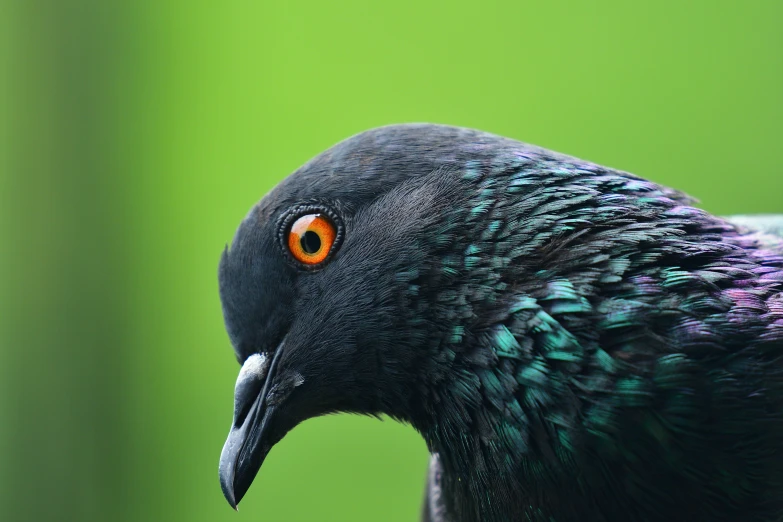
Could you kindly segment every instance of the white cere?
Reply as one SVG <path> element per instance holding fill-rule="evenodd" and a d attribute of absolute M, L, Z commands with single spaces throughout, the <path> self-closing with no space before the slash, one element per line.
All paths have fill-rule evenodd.
<path fill-rule="evenodd" d="M 236 383 L 235 388 L 239 388 L 240 385 L 251 380 L 256 380 L 263 381 L 265 378 L 269 368 L 267 355 L 261 354 L 254 354 L 247 358 L 240 371 Z"/>

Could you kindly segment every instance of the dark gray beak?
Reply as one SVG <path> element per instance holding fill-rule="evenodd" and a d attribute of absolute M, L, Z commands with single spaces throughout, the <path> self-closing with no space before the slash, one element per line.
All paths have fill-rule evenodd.
<path fill-rule="evenodd" d="M 251 485 L 272 445 L 269 436 L 274 409 L 266 404 L 266 399 L 275 375 L 277 363 L 283 348 L 282 342 L 271 357 L 264 354 L 254 354 L 245 361 L 239 374 L 235 388 L 234 416 L 232 426 L 222 451 L 219 466 L 219 475 L 222 491 L 229 504 L 235 509 Z"/>

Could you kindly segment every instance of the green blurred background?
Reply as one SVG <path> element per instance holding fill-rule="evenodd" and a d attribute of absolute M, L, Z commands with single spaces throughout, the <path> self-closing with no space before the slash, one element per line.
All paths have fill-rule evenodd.
<path fill-rule="evenodd" d="M 418 515 L 427 458 L 424 444 L 410 427 L 343 415 L 311 420 L 298 427 L 273 450 L 237 515 L 223 500 L 217 480 L 217 460 L 231 420 L 233 385 L 238 368 L 223 328 L 216 278 L 218 255 L 251 205 L 293 169 L 333 143 L 364 129 L 394 122 L 431 121 L 481 128 L 626 170 L 689 192 L 717 213 L 783 212 L 783 30 L 783 1 L 532 2 L 273 2 L 4 0 L 0 5 L 0 422 L 0 521 L 290 521 L 333 520 L 414 521 Z"/>

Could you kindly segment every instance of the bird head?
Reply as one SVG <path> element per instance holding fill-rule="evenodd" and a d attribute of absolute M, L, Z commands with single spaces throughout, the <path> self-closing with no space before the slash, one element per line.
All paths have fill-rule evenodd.
<path fill-rule="evenodd" d="M 302 420 L 336 411 L 373 415 L 384 414 L 417 425 L 416 419 L 426 416 L 421 399 L 453 355 L 437 350 L 443 339 L 453 335 L 459 321 L 474 315 L 468 308 L 450 322 L 436 321 L 432 313 L 447 306 L 438 302 L 432 287 L 445 288 L 460 270 L 446 267 L 443 260 L 462 251 L 472 234 L 466 220 L 456 217 L 455 210 L 467 212 L 465 178 L 471 175 L 470 165 L 487 149 L 516 148 L 521 144 L 475 131 L 435 125 L 397 125 L 365 132 L 336 145 L 290 175 L 251 210 L 239 227 L 230 249 L 226 248 L 219 263 L 219 284 L 226 328 L 242 368 L 236 383 L 234 420 L 220 459 L 220 479 L 224 494 L 233 508 L 242 499 L 272 446 Z"/>
<path fill-rule="evenodd" d="M 590 304 L 570 287 L 563 294 L 558 273 L 569 269 L 584 290 L 614 279 L 627 265 L 600 251 L 624 255 L 634 244 L 655 241 L 656 226 L 639 229 L 634 220 L 648 221 L 687 200 L 680 194 L 635 177 L 495 135 L 449 126 L 415 124 L 384 127 L 361 133 L 325 151 L 285 179 L 249 212 L 219 262 L 219 283 L 226 328 L 242 368 L 236 383 L 234 420 L 220 460 L 220 480 L 226 498 L 233 507 L 242 499 L 272 446 L 302 420 L 336 411 L 388 416 L 409 423 L 423 435 L 431 450 L 442 454 L 444 466 L 468 473 L 477 454 L 481 465 L 501 469 L 513 462 L 491 452 L 484 456 L 463 441 L 466 434 L 495 448 L 500 443 L 524 449 L 532 432 L 514 394 L 527 381 L 543 389 L 532 391 L 548 398 L 542 407 L 559 409 L 546 418 L 570 418 L 578 415 L 574 400 L 558 383 L 588 366 L 602 368 L 594 349 L 589 362 L 581 345 L 546 312 L 547 303 L 574 300 L 555 310 L 574 310 L 572 321 L 585 321 Z M 545 368 L 561 376 L 533 382 L 527 377 Z M 607 232 L 622 223 L 632 231 L 624 236 Z M 543 356 L 553 359 L 540 367 L 535 362 Z"/>
<path fill-rule="evenodd" d="M 271 448 L 299 423 L 311 417 L 337 412 L 390 416 L 416 427 L 441 462 L 451 510 L 459 520 L 519 520 L 543 507 L 557 519 L 577 519 L 600 503 L 602 512 L 667 513 L 690 501 L 698 507 L 720 496 L 695 477 L 708 476 L 699 451 L 687 452 L 690 468 L 663 457 L 671 440 L 700 449 L 707 432 L 692 431 L 695 426 L 712 427 L 712 409 L 699 421 L 700 403 L 680 379 L 703 383 L 689 357 L 701 357 L 716 345 L 717 333 L 732 339 L 731 321 L 715 320 L 726 312 L 728 292 L 714 298 L 739 245 L 750 252 L 751 243 L 726 222 L 691 207 L 688 196 L 628 174 L 485 133 L 452 127 L 419 124 L 384 127 L 359 134 L 327 150 L 289 176 L 252 208 L 219 261 L 219 287 L 226 327 L 241 367 L 235 389 L 234 419 L 220 459 L 219 474 L 224 494 L 233 508 L 242 499 Z M 649 502 L 648 489 L 617 498 L 617 484 L 636 483 L 643 467 L 648 476 L 666 477 L 671 503 Z M 726 448 L 736 451 L 744 409 L 737 408 Z M 743 267 L 765 258 L 760 275 L 776 270 L 778 257 L 746 255 Z M 755 447 L 748 446 L 747 463 L 759 459 Z M 762 394 L 756 392 L 763 412 L 771 411 Z M 760 291 L 770 292 L 769 281 L 759 277 Z M 679 407 L 654 411 L 653 404 Z M 722 379 L 721 387 L 744 379 Z M 680 469 L 700 471 L 685 478 Z"/>

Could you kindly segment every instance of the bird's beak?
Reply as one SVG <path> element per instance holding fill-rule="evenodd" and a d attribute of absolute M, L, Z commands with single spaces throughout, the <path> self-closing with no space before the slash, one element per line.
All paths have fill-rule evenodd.
<path fill-rule="evenodd" d="M 274 380 L 278 360 L 283 350 L 283 342 L 270 357 L 263 354 L 254 354 L 244 362 L 236 383 L 234 413 L 232 426 L 222 451 L 219 466 L 219 474 L 222 491 L 229 504 L 235 509 L 247 491 L 261 466 L 273 443 L 270 433 L 274 409 L 265 403 L 270 387 Z"/>

